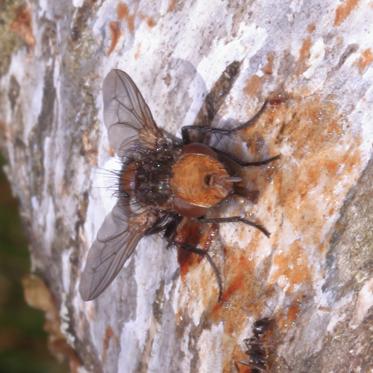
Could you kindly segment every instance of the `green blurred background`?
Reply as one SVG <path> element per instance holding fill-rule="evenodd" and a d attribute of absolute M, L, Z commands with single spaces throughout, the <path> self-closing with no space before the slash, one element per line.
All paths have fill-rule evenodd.
<path fill-rule="evenodd" d="M 17 201 L 12 197 L 9 185 L 3 171 L 4 159 L 0 155 L 0 373 L 60 373 L 68 371 L 67 367 L 60 364 L 52 357 L 47 348 L 47 336 L 43 329 L 44 319 L 43 313 L 27 306 L 24 300 L 21 282 L 22 277 L 30 271 L 30 263 L 26 240 L 18 212 Z"/>

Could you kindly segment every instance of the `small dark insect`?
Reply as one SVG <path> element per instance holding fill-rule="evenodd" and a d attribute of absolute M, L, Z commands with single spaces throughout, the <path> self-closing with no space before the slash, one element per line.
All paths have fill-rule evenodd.
<path fill-rule="evenodd" d="M 206 257 L 212 266 L 217 277 L 221 297 L 222 287 L 218 271 L 207 251 L 183 242 L 176 242 L 175 238 L 179 224 L 186 219 L 194 220 L 199 224 L 241 222 L 254 227 L 269 237 L 269 233 L 263 226 L 239 216 L 220 218 L 205 217 L 208 211 L 233 194 L 245 195 L 246 191 L 241 182 L 240 172 L 242 167 L 264 165 L 280 157 L 278 156 L 259 162 L 243 162 L 226 153 L 202 143 L 191 142 L 190 135 L 193 130 L 206 137 L 214 133 L 228 135 L 252 125 L 264 111 L 268 103 L 266 100 L 258 113 L 246 123 L 233 129 L 212 128 L 200 126 L 188 126 L 182 128 L 182 140 L 167 133 L 156 125 L 149 108 L 135 84 L 125 72 L 118 70 L 112 70 L 105 79 L 103 85 L 104 117 L 110 143 L 123 162 L 119 176 L 118 189 L 119 199 L 112 211 L 105 219 L 89 252 L 86 264 L 80 280 L 80 293 L 83 300 L 92 300 L 101 294 L 115 278 L 126 261 L 134 251 L 142 236 L 163 232 L 169 244 Z"/>
<path fill-rule="evenodd" d="M 246 348 L 245 353 L 249 356 L 248 360 L 239 361 L 240 364 L 251 367 L 250 368 L 251 373 L 257 373 L 269 371 L 268 361 L 269 359 L 269 347 L 265 337 L 266 333 L 273 327 L 274 320 L 269 318 L 263 318 L 254 322 L 252 330 L 253 336 L 244 340 Z"/>

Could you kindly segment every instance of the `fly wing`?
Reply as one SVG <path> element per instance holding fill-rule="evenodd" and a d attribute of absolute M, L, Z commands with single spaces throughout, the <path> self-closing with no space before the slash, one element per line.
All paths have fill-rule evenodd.
<path fill-rule="evenodd" d="M 81 276 L 79 289 L 82 299 L 86 301 L 94 299 L 102 293 L 110 284 L 118 274 L 126 261 L 130 257 L 144 233 L 149 227 L 147 223 L 142 224 L 130 224 L 129 219 L 130 215 L 128 209 L 122 203 L 118 202 L 110 213 L 105 219 L 97 234 L 97 237 L 89 251 L 85 267 Z"/>
<path fill-rule="evenodd" d="M 153 118 L 150 110 L 139 90 L 128 74 L 118 69 L 114 69 L 105 77 L 103 85 L 104 121 L 107 127 L 109 140 L 111 145 L 119 156 L 123 156 L 134 141 L 138 140 L 144 145 L 150 147 L 155 147 L 158 136 L 162 136 L 162 132 L 157 126 Z"/>

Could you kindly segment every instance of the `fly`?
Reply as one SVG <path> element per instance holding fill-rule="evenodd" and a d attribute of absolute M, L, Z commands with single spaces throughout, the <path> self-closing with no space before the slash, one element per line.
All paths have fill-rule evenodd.
<path fill-rule="evenodd" d="M 193 131 L 206 139 L 212 134 L 228 135 L 252 125 L 266 109 L 269 101 L 265 101 L 258 113 L 246 123 L 233 129 L 214 128 L 201 126 L 187 126 L 182 128 L 182 139 L 175 137 L 167 133 L 156 125 L 149 108 L 136 85 L 125 71 L 114 69 L 105 77 L 103 85 L 104 121 L 107 128 L 110 145 L 122 160 L 118 186 L 119 198 L 115 206 L 105 219 L 89 252 L 84 270 L 81 276 L 79 289 L 82 299 L 86 301 L 95 299 L 109 286 L 133 252 L 142 237 L 162 232 L 170 245 L 204 256 L 212 266 L 219 284 L 219 300 L 222 294 L 222 282 L 216 266 L 207 251 L 176 239 L 179 225 L 183 222 L 193 221 L 199 224 L 240 222 L 258 229 L 268 237 L 269 233 L 262 225 L 240 216 L 207 218 L 206 214 L 214 207 L 234 194 L 244 196 L 247 191 L 242 184 L 241 171 L 242 167 L 264 165 L 280 157 L 276 156 L 259 162 L 244 162 L 218 149 L 209 146 L 202 142 L 192 142 L 191 135 Z"/>
<path fill-rule="evenodd" d="M 248 359 L 243 361 L 239 361 L 240 364 L 250 367 L 250 372 L 254 373 L 267 372 L 269 371 L 269 361 L 268 363 L 270 352 L 268 349 L 268 345 L 267 340 L 269 336 L 269 333 L 274 326 L 274 320 L 269 318 L 265 317 L 254 322 L 252 329 L 253 336 L 244 340 L 246 348 L 245 354 L 248 355 Z M 237 364 L 236 365 L 237 371 L 239 371 Z"/>

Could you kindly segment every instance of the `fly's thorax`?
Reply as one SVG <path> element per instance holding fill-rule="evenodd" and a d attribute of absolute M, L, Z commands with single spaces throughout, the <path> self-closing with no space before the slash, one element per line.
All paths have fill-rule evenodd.
<path fill-rule="evenodd" d="M 214 206 L 225 198 L 231 193 L 233 188 L 230 176 L 222 163 L 218 161 L 214 154 L 213 150 L 202 144 L 190 144 L 175 162 L 172 167 L 172 176 L 170 180 L 170 186 L 174 197 L 184 201 L 189 204 L 200 207 L 207 208 Z"/>
<path fill-rule="evenodd" d="M 168 206 L 168 203 L 171 197 L 172 191 L 170 185 L 170 180 L 172 172 L 172 164 L 179 151 L 177 147 L 164 146 L 152 151 L 148 150 L 136 153 L 131 160 L 127 161 L 123 166 L 121 176 L 121 187 L 128 195 L 132 197 L 141 205 L 158 207 L 162 209 Z"/>
<path fill-rule="evenodd" d="M 136 185 L 136 170 L 137 166 L 135 161 L 131 161 L 133 162 L 128 162 L 123 165 L 122 168 L 120 175 L 120 181 L 119 183 L 120 191 L 126 193 L 124 194 L 130 195 L 135 191 Z"/>

